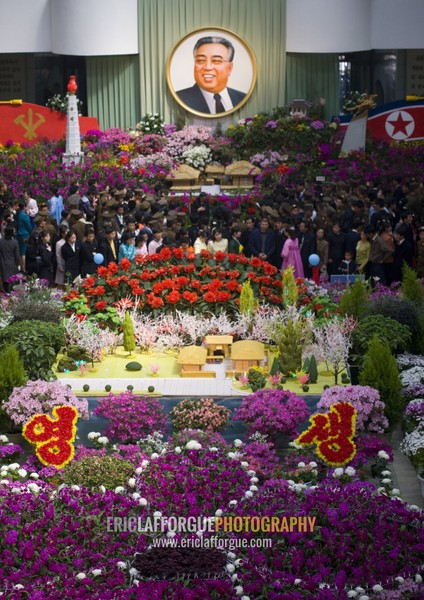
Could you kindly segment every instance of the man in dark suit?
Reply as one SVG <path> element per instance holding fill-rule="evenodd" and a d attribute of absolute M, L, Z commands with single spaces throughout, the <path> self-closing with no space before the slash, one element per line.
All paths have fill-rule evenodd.
<path fill-rule="evenodd" d="M 194 48 L 194 77 L 196 82 L 194 86 L 176 92 L 181 101 L 192 109 L 201 113 L 216 114 L 227 112 L 242 102 L 246 95 L 246 93 L 227 87 L 229 77 L 233 69 L 234 47 L 230 41 L 224 38 L 216 36 L 206 36 L 197 41 Z"/>

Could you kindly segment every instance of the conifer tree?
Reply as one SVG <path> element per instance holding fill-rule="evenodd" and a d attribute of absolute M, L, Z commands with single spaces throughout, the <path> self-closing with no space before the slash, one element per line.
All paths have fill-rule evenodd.
<path fill-rule="evenodd" d="M 129 352 L 129 356 L 131 353 L 136 347 L 134 331 L 133 323 L 131 318 L 129 312 L 126 311 L 123 324 L 123 339 L 124 349 Z"/>

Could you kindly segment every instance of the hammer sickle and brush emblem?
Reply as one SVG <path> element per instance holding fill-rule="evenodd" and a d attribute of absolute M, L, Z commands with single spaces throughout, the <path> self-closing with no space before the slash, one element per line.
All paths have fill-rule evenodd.
<path fill-rule="evenodd" d="M 38 137 L 36 130 L 41 124 L 45 122 L 45 118 L 39 113 L 35 113 L 35 116 L 39 118 L 34 123 L 33 118 L 33 111 L 30 107 L 27 114 L 27 121 L 25 120 L 25 116 L 23 113 L 14 119 L 14 123 L 22 126 L 25 130 L 24 139 L 32 140 Z"/>

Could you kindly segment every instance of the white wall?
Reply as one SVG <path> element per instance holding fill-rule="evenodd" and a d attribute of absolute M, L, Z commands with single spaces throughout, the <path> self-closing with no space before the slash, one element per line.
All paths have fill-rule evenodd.
<path fill-rule="evenodd" d="M 20 53 L 51 52 L 51 29 L 50 8 L 51 0 L 0 0 L 0 24 L 1 28 L 0 41 L 0 53 Z"/>
<path fill-rule="evenodd" d="M 138 54 L 138 37 L 137 0 L 51 0 L 52 10 L 52 52 L 65 55 L 94 56 Z"/>
<path fill-rule="evenodd" d="M 309 53 L 348 52 L 375 49 L 405 49 L 424 48 L 424 0 L 287 0 L 287 52 Z"/>

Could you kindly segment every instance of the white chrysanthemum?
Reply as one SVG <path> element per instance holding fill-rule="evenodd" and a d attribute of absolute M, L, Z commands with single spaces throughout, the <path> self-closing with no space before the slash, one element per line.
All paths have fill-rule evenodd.
<path fill-rule="evenodd" d="M 159 456 L 159 454 L 157 453 L 152 453 L 151 455 L 151 459 L 154 460 L 158 458 Z"/>
<path fill-rule="evenodd" d="M 106 490 L 105 486 L 101 485 L 99 487 L 100 491 L 104 494 L 106 491 Z"/>
<path fill-rule="evenodd" d="M 114 493 L 121 494 L 125 493 L 125 488 L 122 486 L 117 486 L 114 491 L 116 492 Z"/>
<path fill-rule="evenodd" d="M 394 488 L 390 491 L 391 495 L 396 496 L 400 496 L 401 494 L 400 490 L 398 488 Z"/>
<path fill-rule="evenodd" d="M 174 452 L 177 454 L 181 454 L 182 450 L 180 446 L 176 446 L 178 447 L 175 447 Z"/>
<path fill-rule="evenodd" d="M 247 471 L 247 474 L 251 477 L 257 476 L 256 475 L 256 471 L 252 470 L 248 470 L 250 471 Z"/>
<path fill-rule="evenodd" d="M 300 585 L 301 581 L 301 579 L 297 578 L 296 580 L 295 578 L 294 585 Z"/>
<path fill-rule="evenodd" d="M 242 465 L 245 469 L 246 468 L 249 466 L 249 463 L 245 461 L 242 461 L 241 463 L 241 467 Z"/>
<path fill-rule="evenodd" d="M 383 587 L 381 585 L 377 584 L 375 585 L 374 585 L 372 589 L 373 589 L 373 591 L 378 593 L 383 591 Z"/>
<path fill-rule="evenodd" d="M 242 446 L 243 444 L 242 440 L 238 439 L 236 439 L 233 441 L 233 445 L 237 448 Z"/>
<path fill-rule="evenodd" d="M 310 461 L 309 464 L 309 466 L 313 467 L 311 468 L 316 468 L 318 466 L 316 462 L 314 461 Z"/>
<path fill-rule="evenodd" d="M 135 491 L 132 495 L 132 497 L 134 500 L 138 500 L 141 496 L 140 493 L 136 492 Z"/>
<path fill-rule="evenodd" d="M 236 456 L 237 455 L 233 452 L 228 452 L 227 455 L 230 459 L 234 459 Z"/>
<path fill-rule="evenodd" d="M 87 436 L 87 437 L 89 440 L 93 440 L 101 436 L 100 432 L 89 432 Z"/>
<path fill-rule="evenodd" d="M 418 584 L 422 583 L 423 580 L 421 575 L 420 574 L 416 574 L 415 577 L 415 582 Z"/>
<path fill-rule="evenodd" d="M 398 575 L 395 579 L 396 582 L 400 583 L 404 583 L 405 581 L 405 579 L 403 577 L 399 576 Z"/>
<path fill-rule="evenodd" d="M 145 468 L 146 467 L 149 465 L 149 461 L 146 459 L 144 459 L 141 464 L 141 467 Z"/>
<path fill-rule="evenodd" d="M 106 445 L 109 443 L 109 439 L 105 436 L 100 436 L 102 437 L 99 437 L 97 441 L 98 441 L 99 444 Z"/>
<path fill-rule="evenodd" d="M 173 531 L 168 531 L 166 535 L 169 538 L 171 538 L 175 537 L 176 533 Z"/>
<path fill-rule="evenodd" d="M 82 580 L 86 578 L 86 574 L 83 572 L 81 572 L 76 575 L 76 579 Z"/>
<path fill-rule="evenodd" d="M 191 450 L 200 450 L 202 447 L 202 445 L 198 442 L 194 440 L 190 440 L 186 445 L 186 449 Z"/>
<path fill-rule="evenodd" d="M 227 554 L 227 558 L 232 561 L 236 558 L 236 554 L 232 552 L 228 552 Z"/>
<path fill-rule="evenodd" d="M 139 505 L 143 506 L 147 506 L 148 503 L 146 499 L 142 497 L 142 498 L 139 499 Z"/>
<path fill-rule="evenodd" d="M 220 517 L 223 513 L 224 512 L 220 509 L 217 509 L 215 512 L 215 516 Z"/>
<path fill-rule="evenodd" d="M 102 570 L 103 569 L 93 569 L 92 571 L 92 575 L 95 577 L 99 576 L 100 574 L 101 576 Z"/>
<path fill-rule="evenodd" d="M 381 459 L 386 460 L 388 461 L 390 458 L 389 454 L 385 451 L 384 450 L 380 450 L 378 453 L 378 457 Z"/>
<path fill-rule="evenodd" d="M 159 518 L 162 517 L 162 512 L 158 511 L 156 511 L 153 513 L 153 517 Z"/>
<path fill-rule="evenodd" d="M 16 584 L 15 586 L 14 584 L 14 589 L 17 590 L 19 590 L 24 589 L 24 585 L 20 584 Z"/>
<path fill-rule="evenodd" d="M 27 487 L 30 492 L 31 490 L 31 493 L 36 494 L 40 491 L 40 487 L 35 483 L 29 483 Z"/>
<path fill-rule="evenodd" d="M 229 502 L 229 506 L 235 507 L 237 504 L 238 503 L 237 500 L 232 500 L 230 501 Z"/>
<path fill-rule="evenodd" d="M 122 570 L 126 569 L 126 565 L 125 562 L 121 561 L 118 561 L 117 564 L 117 568 Z"/>
<path fill-rule="evenodd" d="M 17 463 L 13 463 L 9 465 L 9 470 L 18 470 L 20 467 L 21 466 Z"/>
<path fill-rule="evenodd" d="M 346 474 L 351 477 L 352 477 L 356 474 L 356 470 L 352 467 L 351 468 L 350 466 L 345 469 L 345 474 Z"/>
<path fill-rule="evenodd" d="M 131 487 L 135 487 L 136 484 L 136 480 L 134 478 L 130 478 L 128 481 L 128 485 Z"/>
<path fill-rule="evenodd" d="M 236 586 L 235 589 L 236 594 L 240 596 L 243 594 L 244 590 L 242 586 Z"/>
<path fill-rule="evenodd" d="M 305 462 L 302 461 L 298 463 L 297 467 L 300 468 L 304 468 L 306 466 Z"/>
<path fill-rule="evenodd" d="M 244 494 L 246 498 L 250 498 L 253 497 L 253 493 L 250 491 L 246 491 L 245 494 Z"/>
<path fill-rule="evenodd" d="M 5 444 L 7 444 L 9 441 L 8 437 L 5 435 L 0 435 L 0 443 Z"/>
<path fill-rule="evenodd" d="M 344 473 L 344 469 L 340 467 L 339 467 L 335 469 L 333 473 L 333 477 L 336 478 L 341 477 Z"/>
<path fill-rule="evenodd" d="M 389 470 L 385 470 L 381 472 L 381 474 L 384 478 L 385 476 L 390 477 L 391 475 L 391 471 Z"/>
<path fill-rule="evenodd" d="M 349 598 L 353 598 L 357 597 L 358 594 L 357 593 L 355 590 L 351 590 L 347 593 L 347 597 Z"/>
<path fill-rule="evenodd" d="M 229 562 L 226 566 L 226 568 L 227 572 L 231 574 L 234 573 L 235 569 L 234 565 L 230 563 Z"/>
<path fill-rule="evenodd" d="M 71 489 L 75 491 L 79 491 L 80 489 L 81 488 L 77 485 L 75 484 L 71 486 Z"/>
<path fill-rule="evenodd" d="M 384 486 L 385 485 L 391 484 L 392 480 L 389 478 L 385 478 L 381 480 L 381 482 Z"/>
<path fill-rule="evenodd" d="M 34 473 L 31 473 L 29 477 L 32 479 L 36 480 L 40 478 L 39 477 L 38 473 L 32 472 Z"/>
<path fill-rule="evenodd" d="M 220 450 L 216 447 L 210 447 L 209 450 L 211 452 L 217 452 Z"/>
<path fill-rule="evenodd" d="M 251 485 L 250 488 L 249 488 L 251 492 L 254 492 L 258 491 L 258 487 L 254 485 Z"/>

